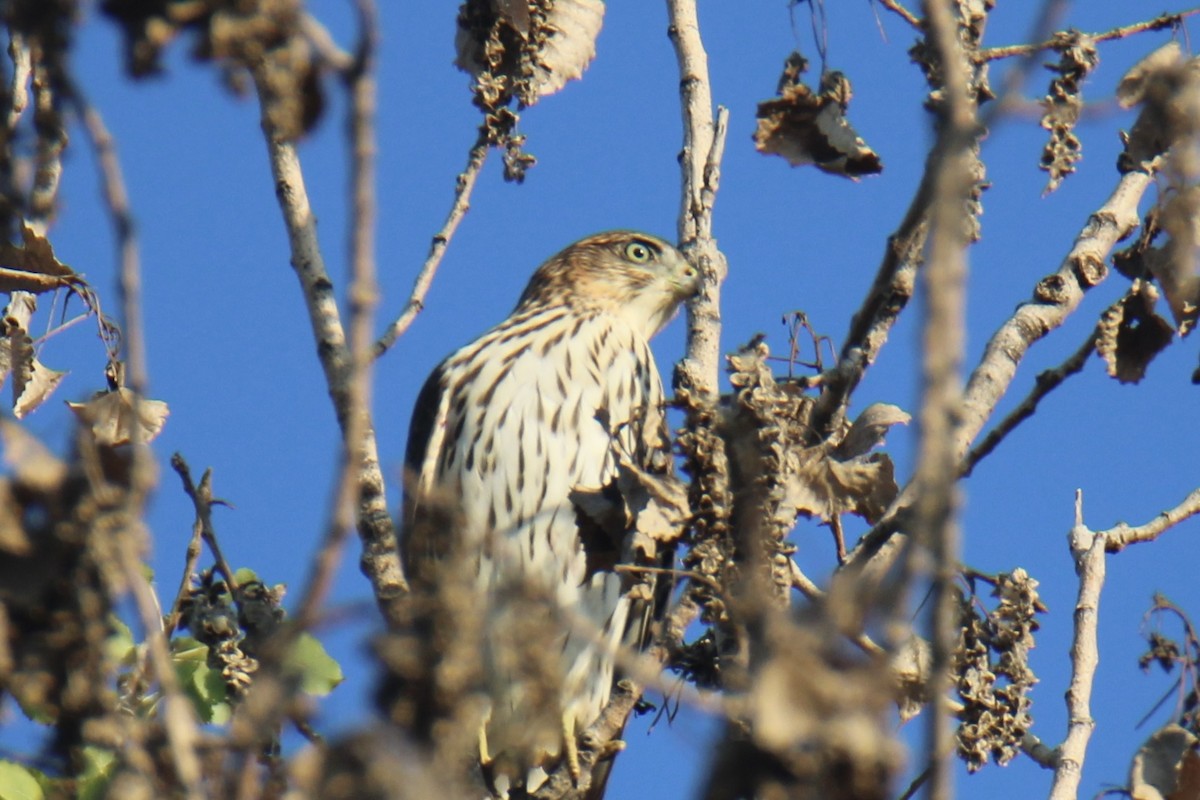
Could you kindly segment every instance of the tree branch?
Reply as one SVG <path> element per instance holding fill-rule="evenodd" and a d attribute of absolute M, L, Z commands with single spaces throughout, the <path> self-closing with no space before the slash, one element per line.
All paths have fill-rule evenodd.
<path fill-rule="evenodd" d="M 700 34 L 695 0 L 668 0 L 668 35 L 674 46 L 679 67 L 683 134 L 683 148 L 680 159 L 682 178 L 681 205 L 678 226 L 679 246 L 701 273 L 702 292 L 688 304 L 688 342 L 686 356 L 676 365 L 674 386 L 710 399 L 716 396 L 721 359 L 720 336 L 720 287 L 727 274 L 727 263 L 712 236 L 713 203 L 719 183 L 719 164 L 724 145 L 725 111 L 714 116 L 706 54 Z"/>
<path fill-rule="evenodd" d="M 967 454 L 959 468 L 960 476 L 969 476 L 977 464 L 994 450 L 1016 428 L 1035 413 L 1041 400 L 1070 377 L 1081 372 L 1087 360 L 1095 352 L 1096 331 L 1092 330 L 1082 345 L 1059 366 L 1042 372 L 1035 379 L 1034 387 L 1022 402 L 1014 409 Z"/>
<path fill-rule="evenodd" d="M 931 158 L 933 170 L 932 236 L 928 260 L 922 280 L 925 310 L 922 339 L 922 376 L 917 463 L 914 482 L 918 489 L 912 528 L 919 546 L 932 557 L 931 638 L 931 698 L 927 745 L 930 762 L 929 798 L 943 800 L 952 796 L 954 742 L 948 693 L 957 633 L 957 596 L 954 585 L 958 574 L 957 473 L 953 444 L 962 401 L 961 370 L 964 353 L 966 257 L 973 185 L 973 151 L 978 129 L 962 45 L 950 4 L 930 0 L 924 4 L 930 42 L 936 50 L 943 72 L 944 88 L 937 141 Z M 909 559 L 918 557 L 914 547 Z"/>
<path fill-rule="evenodd" d="M 481 130 L 479 137 L 470 150 L 465 170 L 457 176 L 455 195 L 451 208 L 441 228 L 432 238 L 429 252 L 415 280 L 411 294 L 402 311 L 375 344 L 374 349 L 376 358 L 386 353 L 407 330 L 424 307 L 425 298 L 451 239 L 470 207 L 470 197 L 489 150 L 486 132 Z"/>
<path fill-rule="evenodd" d="M 363 544 L 361 568 L 370 581 L 378 605 L 389 626 L 401 620 L 399 601 L 408 588 L 400 560 L 394 524 L 387 506 L 384 481 L 379 463 L 373 425 L 367 412 L 362 412 L 361 429 L 354 420 L 356 402 L 353 398 L 353 356 L 346 341 L 333 289 L 318 243 L 315 220 L 310 207 L 299 161 L 294 145 L 281 136 L 265 112 L 262 119 L 276 192 L 289 238 L 292 265 L 300 282 L 325 378 L 344 441 L 351 450 L 359 449 L 363 457 L 357 467 L 358 489 L 358 531 Z M 361 449 L 347 440 L 350 430 L 362 430 Z M 260 96 L 266 90 L 259 81 Z"/>
<path fill-rule="evenodd" d="M 310 627 L 329 592 L 345 542 L 354 523 L 360 466 L 364 461 L 371 403 L 372 381 L 374 312 L 378 304 L 375 246 L 376 216 L 375 176 L 376 134 L 375 128 L 376 94 L 375 74 L 379 24 L 374 0 L 357 0 L 359 23 L 359 43 L 352 67 L 343 73 L 350 99 L 347 123 L 350 157 L 350 216 L 348 250 L 350 281 L 348 296 L 349 330 L 349 370 L 346 376 L 346 419 L 338 478 L 324 540 L 312 564 L 306 585 L 293 619 L 296 631 Z"/>
<path fill-rule="evenodd" d="M 1103 533 L 1094 534 L 1083 524 L 1082 493 L 1077 491 L 1075 503 L 1075 524 L 1070 533 L 1070 545 L 1079 578 L 1079 587 L 1074 617 L 1074 635 L 1071 648 L 1072 675 L 1066 698 L 1068 717 L 1068 732 L 1058 752 L 1049 800 L 1076 800 L 1087 748 L 1094 725 L 1090 712 L 1090 696 L 1099 659 L 1097 633 L 1099 599 L 1105 576 L 1105 537 Z"/>
<path fill-rule="evenodd" d="M 1180 26 L 1184 19 L 1200 12 L 1200 8 L 1169 14 L 1163 14 L 1155 18 L 1093 34 L 1085 34 L 1085 38 L 1098 42 L 1124 38 L 1139 33 Z M 1006 46 L 984 49 L 978 54 L 981 61 L 989 61 L 1016 56 L 1025 56 L 1054 48 L 1059 42 L 1053 38 L 1036 43 Z"/>
<path fill-rule="evenodd" d="M 1153 541 L 1169 529 L 1200 512 L 1200 488 L 1194 490 L 1176 507 L 1162 512 L 1152 520 L 1140 526 L 1134 527 L 1121 523 L 1096 535 L 1105 537 L 1107 552 L 1114 553 L 1119 552 L 1131 544 Z"/>

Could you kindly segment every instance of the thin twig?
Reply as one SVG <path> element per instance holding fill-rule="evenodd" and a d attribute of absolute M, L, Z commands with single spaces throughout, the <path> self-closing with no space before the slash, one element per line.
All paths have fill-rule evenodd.
<path fill-rule="evenodd" d="M 880 5 L 898 15 L 908 24 L 917 31 L 923 30 L 921 20 L 914 14 L 906 8 L 897 0 L 879 0 Z"/>
<path fill-rule="evenodd" d="M 326 64 L 337 72 L 345 74 L 349 73 L 356 69 L 356 57 L 339 47 L 326 27 L 318 20 L 309 13 L 304 13 L 300 19 L 300 29 L 315 51 Z"/>
<path fill-rule="evenodd" d="M 1014 430 L 1023 422 L 1034 415 L 1041 400 L 1070 377 L 1081 372 L 1088 358 L 1094 353 L 1097 333 L 1093 330 L 1083 344 L 1070 356 L 1055 368 L 1045 370 L 1036 377 L 1034 387 L 1022 401 L 967 454 L 959 468 L 960 476 L 969 476 L 977 464 L 988 455 Z"/>
<path fill-rule="evenodd" d="M 1200 12 L 1200 7 L 1180 12 L 1161 15 L 1153 19 L 1118 27 L 1099 33 L 1085 34 L 1085 38 L 1098 42 L 1124 38 L 1136 34 L 1148 31 L 1160 30 L 1181 25 L 1184 19 Z M 1016 56 L 1028 55 L 1051 49 L 1060 42 L 1052 38 L 1038 43 L 1006 46 L 982 49 L 978 56 L 980 61 L 989 61 Z"/>
<path fill-rule="evenodd" d="M 304 592 L 294 616 L 294 628 L 301 631 L 310 627 L 328 594 L 347 538 L 353 527 L 359 467 L 362 460 L 372 387 L 372 344 L 375 308 L 378 304 L 375 246 L 376 214 L 375 179 L 376 133 L 375 129 L 376 95 L 375 71 L 378 42 L 378 13 L 373 0 L 357 0 L 360 37 L 353 68 L 345 73 L 350 98 L 347 129 L 350 153 L 350 221 L 348 251 L 351 277 L 348 295 L 350 371 L 346 378 L 347 421 L 344 430 L 341 461 L 330 518 L 322 546 L 313 561 Z"/>
<path fill-rule="evenodd" d="M 455 194 L 451 208 L 441 228 L 432 238 L 429 252 L 416 278 L 409 298 L 401 312 L 375 344 L 374 349 L 376 358 L 386 353 L 407 330 L 423 308 L 426 296 L 450 242 L 463 218 L 469 209 L 472 192 L 489 150 L 486 135 L 483 131 L 470 150 L 465 170 L 457 176 Z"/>
<path fill-rule="evenodd" d="M 1077 491 L 1075 501 L 1075 524 L 1070 533 L 1070 545 L 1079 579 L 1079 586 L 1074 616 L 1074 632 L 1071 649 L 1072 676 L 1066 695 L 1068 730 L 1058 753 L 1049 800 L 1073 800 L 1077 797 L 1086 751 L 1094 726 L 1090 711 L 1090 698 L 1099 657 L 1097 635 L 1099 598 L 1105 578 L 1105 535 L 1092 533 L 1083 523 L 1082 492 Z"/>
<path fill-rule="evenodd" d="M 1033 298 L 1020 306 L 991 337 L 979 362 L 968 381 L 964 394 L 963 419 L 957 435 L 956 452 L 963 455 L 1009 387 L 1018 367 L 1032 345 L 1063 324 L 1078 307 L 1085 293 L 1105 279 L 1104 261 L 1116 243 L 1126 237 L 1139 223 L 1138 204 L 1153 181 L 1154 165 L 1144 170 L 1133 170 L 1121 175 L 1110 197 L 1089 218 L 1056 272 L 1041 279 L 1035 288 Z M 860 539 L 846 559 L 860 568 L 883 570 L 898 551 L 899 543 L 887 544 L 912 506 L 913 493 L 911 484 L 906 487 L 881 520 Z"/>
<path fill-rule="evenodd" d="M 145 631 L 145 642 L 149 660 L 162 693 L 161 716 L 169 746 L 169 751 L 176 777 L 188 800 L 200 800 L 206 796 L 201 787 L 202 771 L 197 752 L 199 729 L 190 701 L 182 692 L 172 659 L 157 599 L 146 577 L 137 544 L 145 536 L 137 517 L 126 517 L 131 523 L 116 538 L 116 553 L 123 579 L 132 593 L 139 618 Z"/>
<path fill-rule="evenodd" d="M 1140 526 L 1132 527 L 1123 522 L 1098 534 L 1104 536 L 1108 553 L 1119 552 L 1131 544 L 1153 541 L 1169 529 L 1200 512 L 1200 488 L 1194 490 L 1176 507 L 1162 512 L 1152 520 Z"/>
<path fill-rule="evenodd" d="M 174 453 L 170 464 L 180 477 L 186 494 L 192 500 L 196 516 L 196 522 L 200 527 L 200 535 L 209 548 L 214 558 L 215 569 L 222 575 L 229 587 L 231 594 L 236 597 L 238 586 L 233 571 L 223 555 L 217 540 L 211 516 L 212 505 L 221 502 L 213 498 L 211 487 L 212 469 L 206 469 L 198 486 L 193 481 L 189 466 L 180 453 Z M 190 576 L 185 574 L 185 581 Z"/>

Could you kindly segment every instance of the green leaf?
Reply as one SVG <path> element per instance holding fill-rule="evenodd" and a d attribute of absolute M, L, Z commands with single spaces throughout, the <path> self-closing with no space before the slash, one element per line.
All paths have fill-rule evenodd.
<path fill-rule="evenodd" d="M 85 746 L 82 750 L 84 761 L 84 766 L 77 783 L 77 792 L 76 797 L 80 800 L 102 800 L 106 795 L 113 772 L 117 765 L 117 760 L 113 751 L 93 746 Z"/>
<path fill-rule="evenodd" d="M 105 645 L 106 654 L 113 663 L 124 666 L 130 666 L 136 662 L 137 644 L 130 629 L 124 622 L 114 615 L 110 615 L 109 621 L 113 631 L 107 639 Z"/>
<path fill-rule="evenodd" d="M 260 580 L 257 574 L 251 569 L 243 567 L 239 568 L 234 571 L 234 578 L 240 587 L 241 586 L 251 582 L 255 582 Z"/>
<path fill-rule="evenodd" d="M 43 800 L 44 794 L 41 786 L 33 771 L 22 765 L 6 760 L 0 760 L 0 798 L 7 800 Z"/>
<path fill-rule="evenodd" d="M 301 679 L 301 689 L 308 694 L 316 696 L 325 696 L 345 679 L 340 666 L 327 652 L 321 643 L 309 633 L 300 633 L 286 660 L 285 669 L 290 673 L 299 675 Z"/>
<path fill-rule="evenodd" d="M 208 665 L 207 660 L 209 647 L 190 637 L 177 637 L 172 643 L 175 668 L 182 687 L 192 701 L 198 717 L 203 723 L 225 724 L 231 716 L 231 709 L 228 702 L 226 685 L 219 672 Z"/>

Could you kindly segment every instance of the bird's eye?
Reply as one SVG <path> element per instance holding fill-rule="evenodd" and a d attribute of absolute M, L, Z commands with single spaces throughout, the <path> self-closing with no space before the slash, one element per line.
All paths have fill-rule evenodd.
<path fill-rule="evenodd" d="M 634 263 L 641 264 L 645 264 L 652 260 L 653 253 L 648 245 L 640 241 L 632 241 L 625 246 L 625 255 L 628 260 Z"/>

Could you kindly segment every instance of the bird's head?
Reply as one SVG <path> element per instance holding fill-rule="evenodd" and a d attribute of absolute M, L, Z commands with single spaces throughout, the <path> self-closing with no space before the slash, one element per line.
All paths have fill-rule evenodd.
<path fill-rule="evenodd" d="M 700 290 L 700 278 L 697 271 L 674 246 L 660 238 L 640 232 L 619 230 L 595 234 L 572 244 L 542 264 L 533 275 L 518 304 L 518 311 L 543 306 L 568 305 L 584 310 L 597 310 L 622 316 L 649 339 L 674 316 L 683 301 L 695 295 Z"/>

